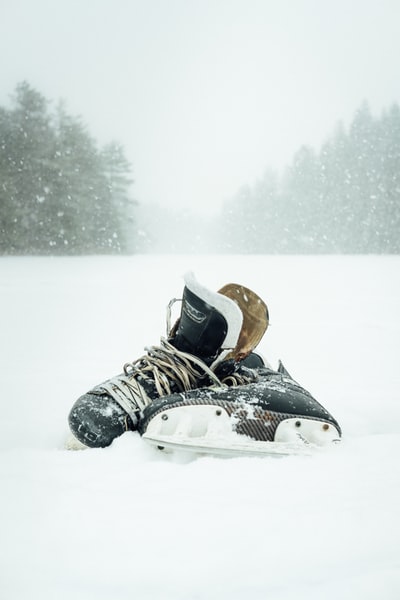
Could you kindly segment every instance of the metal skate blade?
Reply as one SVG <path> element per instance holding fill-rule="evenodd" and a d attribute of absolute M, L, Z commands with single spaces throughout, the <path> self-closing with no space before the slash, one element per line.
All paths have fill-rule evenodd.
<path fill-rule="evenodd" d="M 142 436 L 147 442 L 161 450 L 183 450 L 200 454 L 208 454 L 224 456 L 233 456 L 254 455 L 258 456 L 273 455 L 285 455 L 296 454 L 309 455 L 313 453 L 314 445 L 305 443 L 300 439 L 275 442 L 255 440 L 245 435 L 239 434 L 232 430 L 232 419 L 221 406 L 213 405 L 204 405 L 200 406 L 183 406 L 166 409 L 152 418 Z"/>
<path fill-rule="evenodd" d="M 299 417 L 288 418 L 280 422 L 275 432 L 274 441 L 258 440 L 235 430 L 235 418 L 228 414 L 224 407 L 220 405 L 186 405 L 168 407 L 155 415 L 149 422 L 142 436 L 146 441 L 162 450 L 183 450 L 200 454 L 208 454 L 226 456 L 254 455 L 258 456 L 273 455 L 311 455 L 339 441 L 340 435 L 336 428 L 327 422 Z"/>
<path fill-rule="evenodd" d="M 150 444 L 157 447 L 160 450 L 168 450 L 172 451 L 177 450 L 191 452 L 201 455 L 207 454 L 221 456 L 262 456 L 273 455 L 277 456 L 300 455 L 305 455 L 310 456 L 318 450 L 318 446 L 295 443 L 253 441 L 236 433 L 236 439 L 230 438 L 225 440 L 215 439 L 206 439 L 178 436 L 178 437 L 163 435 L 154 436 L 146 432 L 142 437 Z"/>

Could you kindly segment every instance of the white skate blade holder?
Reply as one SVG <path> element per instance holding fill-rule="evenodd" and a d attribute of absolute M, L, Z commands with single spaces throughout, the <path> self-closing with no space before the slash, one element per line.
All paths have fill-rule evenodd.
<path fill-rule="evenodd" d="M 157 414 L 149 423 L 142 437 L 150 444 L 164 451 L 181 450 L 198 454 L 206 454 L 226 456 L 234 456 L 253 455 L 257 456 L 274 455 L 290 455 L 295 454 L 310 455 L 322 448 L 339 441 L 339 433 L 333 425 L 328 423 L 309 419 L 297 418 L 290 418 L 281 422 L 276 429 L 274 441 L 259 441 L 233 431 L 233 420 L 221 406 L 215 405 L 198 405 L 196 406 L 182 406 L 169 408 Z"/>

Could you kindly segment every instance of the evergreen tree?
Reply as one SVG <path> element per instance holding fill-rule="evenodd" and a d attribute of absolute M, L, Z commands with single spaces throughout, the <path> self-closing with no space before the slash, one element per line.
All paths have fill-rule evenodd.
<path fill-rule="evenodd" d="M 377 171 L 378 166 L 376 152 L 376 134 L 375 121 L 370 112 L 369 105 L 365 101 L 356 113 L 350 127 L 349 140 L 351 159 L 348 166 L 350 177 L 349 201 L 342 199 L 341 208 L 342 213 L 341 244 L 344 251 L 355 253 L 362 252 L 368 247 L 374 252 L 376 248 L 374 241 L 371 237 L 371 233 L 374 227 L 374 201 L 378 176 Z"/>
<path fill-rule="evenodd" d="M 48 101 L 25 82 L 17 86 L 11 110 L 0 109 L 0 224 L 1 236 L 0 249 L 2 253 L 73 254 L 123 252 L 129 251 L 128 239 L 131 235 L 133 204 L 129 191 L 131 167 L 125 158 L 121 147 L 114 145 L 113 154 L 109 149 L 99 150 L 79 118 L 69 116 L 61 104 L 54 115 L 48 111 Z"/>
<path fill-rule="evenodd" d="M 376 219 L 375 230 L 379 244 L 378 251 L 383 252 L 400 252 L 400 130 L 400 107 L 396 104 L 383 113 L 379 126 L 378 163 L 380 167 L 380 176 L 377 187 L 376 197 L 374 198 Z"/>
<path fill-rule="evenodd" d="M 244 186 L 233 200 L 224 207 L 224 217 L 229 237 L 235 239 L 239 248 L 248 251 L 280 252 L 285 253 L 321 252 L 338 253 L 400 253 L 400 108 L 396 103 L 378 119 L 372 116 L 368 105 L 365 101 L 356 112 L 348 130 L 340 122 L 333 135 L 323 145 L 319 152 L 307 147 L 300 148 L 278 184 L 269 188 L 271 192 L 267 193 L 259 186 Z"/>
<path fill-rule="evenodd" d="M 6 190 L 3 185 L 1 212 L 2 231 L 5 228 L 5 237 L 10 245 L 10 250 L 19 253 L 28 248 L 38 252 L 43 239 L 46 235 L 46 193 L 54 136 L 50 123 L 46 100 L 26 83 L 22 83 L 17 86 L 14 100 L 15 108 L 6 117 L 8 121 L 2 146 L 2 165 L 5 169 Z"/>
<path fill-rule="evenodd" d="M 103 171 L 106 181 L 106 190 L 108 201 L 108 207 L 113 207 L 113 211 L 107 210 L 106 205 L 104 208 L 108 223 L 110 239 L 114 240 L 114 243 L 119 245 L 121 249 L 124 248 L 128 251 L 133 251 L 135 246 L 132 237 L 132 232 L 135 221 L 134 218 L 134 210 L 136 203 L 129 194 L 130 187 L 133 183 L 133 179 L 130 177 L 131 167 L 125 156 L 122 146 L 115 142 L 109 144 L 102 150 L 101 157 L 103 165 Z"/>
<path fill-rule="evenodd" d="M 283 252 L 314 252 L 320 249 L 318 241 L 319 236 L 318 227 L 321 215 L 318 180 L 319 176 L 319 170 L 317 158 L 312 148 L 304 146 L 295 155 L 291 167 L 286 171 L 283 185 L 281 206 L 282 210 L 281 220 L 284 224 L 281 246 Z"/>
<path fill-rule="evenodd" d="M 319 224 L 321 247 L 324 252 L 333 253 L 344 252 L 343 225 L 344 220 L 343 207 L 351 205 L 352 167 L 353 156 L 351 152 L 348 136 L 343 124 L 339 122 L 332 138 L 323 143 L 319 156 L 320 188 L 320 204 L 321 208 Z"/>

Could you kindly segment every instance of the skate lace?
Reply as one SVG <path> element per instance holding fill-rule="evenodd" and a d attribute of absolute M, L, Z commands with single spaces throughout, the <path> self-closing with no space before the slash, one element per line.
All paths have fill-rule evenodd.
<path fill-rule="evenodd" d="M 102 384 L 101 388 L 114 398 L 119 405 L 128 413 L 135 424 L 139 413 L 154 400 L 149 396 L 138 378 L 152 382 L 155 386 L 157 392 L 160 397 L 178 392 L 184 392 L 198 388 L 205 379 L 212 382 L 212 387 L 224 388 L 228 386 L 244 385 L 250 383 L 253 379 L 242 374 L 234 373 L 220 380 L 217 376 L 201 359 L 177 349 L 164 338 L 161 338 L 159 346 L 145 347 L 146 354 L 134 361 L 125 363 L 123 368 L 124 374 L 117 376 Z"/>
<path fill-rule="evenodd" d="M 172 394 L 171 383 L 175 384 L 180 392 L 188 391 L 197 387 L 200 379 L 208 375 L 214 384 L 218 386 L 224 385 L 211 369 L 200 359 L 190 354 L 178 350 L 164 338 L 160 338 L 160 346 L 145 347 L 147 354 L 131 363 L 124 364 L 124 371 L 126 375 L 133 376 L 141 375 L 145 378 L 151 377 L 155 384 L 157 391 L 160 396 Z"/>
<path fill-rule="evenodd" d="M 233 373 L 225 377 L 220 381 L 226 386 L 231 387 L 235 387 L 241 385 L 247 385 L 256 381 L 257 381 L 257 376 L 253 374 L 251 375 L 246 375 L 242 373 Z"/>
<path fill-rule="evenodd" d="M 124 374 L 115 377 L 101 385 L 101 389 L 113 397 L 116 401 L 129 415 L 135 424 L 137 420 L 137 414 L 153 401 L 152 399 L 138 380 L 139 377 L 154 384 L 159 396 L 169 395 L 175 392 L 185 392 L 199 387 L 200 380 L 208 376 L 211 380 L 213 385 L 219 387 L 225 387 L 225 385 L 205 363 L 195 356 L 178 350 L 165 339 L 161 337 L 160 346 L 145 347 L 146 354 L 134 361 L 126 363 L 123 368 Z"/>

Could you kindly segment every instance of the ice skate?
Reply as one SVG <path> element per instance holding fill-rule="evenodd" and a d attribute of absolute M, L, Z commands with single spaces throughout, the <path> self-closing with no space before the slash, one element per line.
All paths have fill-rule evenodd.
<path fill-rule="evenodd" d="M 184 449 L 194 452 L 226 455 L 307 453 L 314 449 L 340 440 L 341 431 L 337 421 L 303 388 L 293 380 L 281 363 L 275 371 L 253 352 L 268 327 L 268 310 L 265 304 L 254 292 L 238 284 L 228 284 L 218 292 L 213 292 L 200 285 L 191 274 L 185 280 L 180 316 L 172 329 L 170 322 L 171 302 L 168 308 L 167 329 L 168 339 L 162 338 L 159 346 L 151 346 L 143 357 L 124 366 L 124 373 L 101 384 L 77 400 L 71 411 L 69 419 L 71 431 L 80 442 L 91 447 L 106 446 L 125 431 L 137 429 L 145 441 L 163 450 Z"/>
<path fill-rule="evenodd" d="M 168 307 L 167 328 L 168 339 L 161 338 L 159 345 L 146 348 L 146 354 L 132 363 L 125 363 L 122 373 L 98 385 L 77 400 L 71 410 L 69 416 L 69 424 L 71 432 L 76 440 L 88 447 L 106 447 L 117 437 L 126 431 L 136 429 L 144 409 L 156 399 L 210 385 L 222 385 L 214 370 L 237 345 L 243 324 L 243 315 L 236 302 L 226 295 L 212 292 L 198 283 L 192 274 L 187 274 L 185 281 L 180 318 L 171 331 L 170 318 L 172 301 Z M 266 325 L 259 320 L 262 328 L 261 337 Z M 73 440 L 68 444 L 74 448 Z"/>

